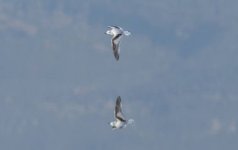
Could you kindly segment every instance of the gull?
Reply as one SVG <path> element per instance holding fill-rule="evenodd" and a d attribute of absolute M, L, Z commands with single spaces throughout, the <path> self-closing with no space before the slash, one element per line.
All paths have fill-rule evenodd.
<path fill-rule="evenodd" d="M 112 39 L 111 40 L 113 52 L 116 60 L 118 61 L 119 59 L 119 54 L 120 50 L 119 45 L 121 38 L 124 35 L 129 36 L 131 33 L 128 31 L 124 31 L 121 27 L 117 26 L 108 26 L 108 28 L 111 28 L 105 32 L 107 33 L 105 34 L 112 35 Z"/>
<path fill-rule="evenodd" d="M 116 120 L 112 122 L 110 122 L 111 127 L 114 129 L 121 129 L 126 127 L 128 123 L 129 124 L 135 123 L 134 122 L 134 120 L 132 119 L 126 120 L 122 112 L 121 98 L 119 95 L 116 100 L 116 103 L 114 112 L 114 116 Z"/>

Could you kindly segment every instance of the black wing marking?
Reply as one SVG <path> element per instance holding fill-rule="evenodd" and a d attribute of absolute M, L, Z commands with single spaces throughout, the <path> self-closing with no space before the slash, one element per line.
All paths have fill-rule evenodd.
<path fill-rule="evenodd" d="M 114 41 L 118 39 L 122 36 L 122 33 L 117 34 L 114 38 L 113 36 L 112 41 Z"/>
<path fill-rule="evenodd" d="M 120 30 L 123 29 L 118 26 L 108 26 L 108 28 L 112 28 L 110 29 L 115 28 Z"/>
<path fill-rule="evenodd" d="M 111 26 L 118 29 L 122 29 L 120 27 L 116 26 Z"/>

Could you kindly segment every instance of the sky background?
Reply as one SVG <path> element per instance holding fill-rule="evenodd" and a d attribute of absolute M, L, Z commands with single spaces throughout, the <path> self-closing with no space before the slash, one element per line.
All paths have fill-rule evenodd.
<path fill-rule="evenodd" d="M 0 150 L 101 150 L 206 150 L 237 150 L 238 146 L 238 51 L 238 0 L 152 0 L 148 1 L 136 0 L 127 1 L 97 0 L 20 0 L 0 0 Z M 104 34 L 108 25 L 118 25 L 131 32 L 131 36 L 122 38 L 120 60 L 116 62 L 111 49 L 110 37 Z M 113 120 L 113 113 L 115 98 L 120 95 L 122 99 L 124 115 L 128 118 L 134 118 L 135 126 L 116 131 L 112 131 L 108 123 Z"/>

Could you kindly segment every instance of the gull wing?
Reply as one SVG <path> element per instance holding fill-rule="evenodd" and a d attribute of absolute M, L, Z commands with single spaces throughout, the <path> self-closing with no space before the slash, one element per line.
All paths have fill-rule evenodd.
<path fill-rule="evenodd" d="M 123 115 L 122 113 L 121 106 L 122 108 L 121 102 L 121 98 L 122 97 L 118 96 L 116 101 L 115 110 L 115 118 L 123 122 L 126 122 L 126 120 Z"/>
<path fill-rule="evenodd" d="M 119 47 L 120 39 L 122 35 L 123 34 L 117 34 L 116 36 L 112 38 L 112 47 L 114 55 L 117 61 L 119 60 L 119 51 L 120 51 Z"/>
<path fill-rule="evenodd" d="M 118 26 L 108 26 L 108 28 L 112 28 L 110 29 L 115 28 L 121 30 L 122 28 Z"/>
<path fill-rule="evenodd" d="M 119 44 L 117 44 L 113 42 L 112 43 L 112 47 L 115 59 L 118 61 L 119 59 Z"/>

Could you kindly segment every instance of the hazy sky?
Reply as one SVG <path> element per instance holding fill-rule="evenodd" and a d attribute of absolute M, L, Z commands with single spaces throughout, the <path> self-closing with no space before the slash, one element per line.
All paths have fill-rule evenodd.
<path fill-rule="evenodd" d="M 154 0 L 148 1 L 136 0 L 115 2 L 111 0 L 92 1 L 62 0 L 0 0 L 0 150 L 90 150 L 94 149 L 105 150 L 170 150 L 174 149 L 179 150 L 238 150 L 238 62 L 237 58 L 238 54 L 238 0 Z M 121 42 L 121 52 L 119 62 L 115 62 L 110 43 L 110 37 L 104 34 L 108 25 L 118 25 L 131 32 L 131 36 L 123 38 Z M 133 118 L 136 122 L 134 127 L 128 127 L 123 130 L 113 131 L 107 123 L 113 120 L 113 113 L 115 98 L 120 95 L 122 99 L 124 115 L 128 118 Z"/>

